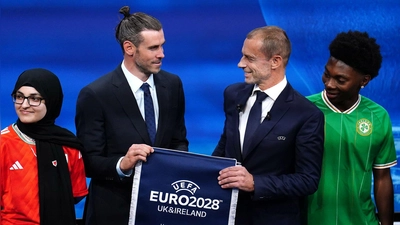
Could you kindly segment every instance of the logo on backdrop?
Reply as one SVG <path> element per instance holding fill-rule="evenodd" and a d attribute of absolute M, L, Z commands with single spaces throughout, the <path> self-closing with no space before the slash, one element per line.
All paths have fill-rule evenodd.
<path fill-rule="evenodd" d="M 218 210 L 220 205 L 224 201 L 219 199 L 213 199 L 202 196 L 196 195 L 201 188 L 195 182 L 188 180 L 177 180 L 171 184 L 171 192 L 164 192 L 153 190 L 150 191 L 149 201 L 159 203 L 157 207 L 157 211 L 164 213 L 176 214 L 188 216 L 201 217 L 207 217 L 207 210 Z"/>

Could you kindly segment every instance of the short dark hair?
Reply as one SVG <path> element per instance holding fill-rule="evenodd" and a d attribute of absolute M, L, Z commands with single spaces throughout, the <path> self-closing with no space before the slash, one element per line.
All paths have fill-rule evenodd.
<path fill-rule="evenodd" d="M 132 42 L 135 46 L 139 46 L 139 44 L 144 40 L 140 33 L 145 30 L 152 30 L 159 31 L 163 28 L 159 20 L 145 13 L 139 12 L 134 13 L 130 15 L 130 9 L 128 6 L 124 6 L 118 11 L 125 16 L 124 17 L 117 26 L 115 35 L 118 42 L 119 42 L 123 51 L 123 43 L 128 40 Z"/>
<path fill-rule="evenodd" d="M 382 62 L 382 57 L 380 51 L 380 46 L 376 43 L 376 39 L 369 36 L 367 32 L 354 31 L 350 31 L 346 32 L 342 32 L 338 34 L 329 46 L 330 54 L 333 57 L 345 63 L 350 66 L 354 69 L 364 74 L 369 74 L 372 79 L 377 76 Z"/>

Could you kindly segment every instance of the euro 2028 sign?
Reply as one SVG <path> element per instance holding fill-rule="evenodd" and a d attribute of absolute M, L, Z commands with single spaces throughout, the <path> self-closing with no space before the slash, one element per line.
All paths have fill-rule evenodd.
<path fill-rule="evenodd" d="M 229 225 L 234 224 L 238 191 L 235 189 L 222 189 L 218 184 L 217 179 L 219 171 L 224 168 L 236 165 L 236 160 L 172 150 L 155 148 L 155 152 L 149 156 L 147 162 L 139 163 L 135 168 L 134 180 L 133 184 L 129 225 L 147 225 L 151 224 L 160 225 L 184 225 L 225 224 Z"/>

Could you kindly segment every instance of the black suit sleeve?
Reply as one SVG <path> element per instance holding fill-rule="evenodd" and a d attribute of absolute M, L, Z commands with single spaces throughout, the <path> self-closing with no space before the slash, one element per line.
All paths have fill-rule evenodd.
<path fill-rule="evenodd" d="M 107 148 L 106 144 L 104 116 L 101 104 L 93 91 L 88 87 L 84 87 L 79 94 L 76 107 L 76 114 L 75 121 L 78 138 L 81 140 L 85 147 L 82 153 L 85 165 L 86 175 L 91 178 L 107 180 L 120 180 L 116 170 L 116 165 L 121 156 L 117 156 L 111 157 L 107 155 L 106 148 Z"/>
<path fill-rule="evenodd" d="M 178 100 L 178 110 L 176 118 L 176 122 L 175 126 L 173 130 L 174 132 L 171 138 L 170 148 L 173 149 L 179 150 L 188 151 L 188 141 L 186 137 L 187 133 L 185 123 L 184 117 L 185 111 L 185 100 L 183 87 L 182 83 L 180 79 L 177 79 L 177 87 L 178 92 L 177 96 Z"/>

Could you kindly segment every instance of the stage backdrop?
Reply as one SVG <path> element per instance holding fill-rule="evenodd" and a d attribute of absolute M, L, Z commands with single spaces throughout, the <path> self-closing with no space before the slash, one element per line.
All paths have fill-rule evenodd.
<path fill-rule="evenodd" d="M 384 61 L 379 75 L 361 93 L 373 99 L 388 110 L 392 120 L 397 152 L 399 153 L 400 125 L 400 80 L 395 76 L 400 69 L 400 2 L 396 0 L 373 1 L 369 0 L 328 0 L 324 1 L 312 0 L 217 0 L 176 0 L 172 1 L 162 0 L 109 1 L 101 0 L 70 1 L 32 0 L 2 0 L 0 12 L 0 70 L 1 80 L 0 101 L 1 129 L 17 120 L 10 95 L 17 77 L 23 70 L 36 67 L 43 67 L 51 70 L 59 76 L 64 89 L 65 98 L 61 115 L 56 123 L 75 132 L 74 122 L 75 104 L 78 93 L 81 88 L 98 77 L 112 70 L 121 62 L 122 56 L 120 48 L 114 37 L 114 28 L 122 17 L 117 11 L 124 5 L 129 5 L 132 11 L 143 11 L 156 17 L 163 23 L 166 41 L 164 48 L 166 57 L 163 63 L 163 69 L 180 75 L 183 81 L 186 97 L 186 121 L 191 152 L 211 154 L 221 134 L 224 118 L 222 107 L 222 92 L 228 84 L 243 81 L 243 72 L 236 67 L 241 55 L 241 48 L 246 34 L 255 27 L 267 25 L 278 25 L 286 30 L 292 42 L 293 50 L 288 67 L 287 76 L 292 85 L 305 96 L 322 90 L 323 86 L 321 80 L 324 65 L 329 55 L 327 47 L 338 32 L 356 29 L 369 32 L 381 46 Z M 400 213 L 400 165 L 392 170 L 396 196 L 396 211 Z M 79 218 L 82 214 L 83 202 L 77 206 Z"/>

